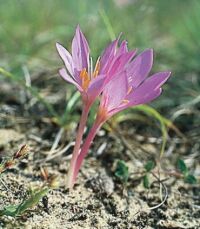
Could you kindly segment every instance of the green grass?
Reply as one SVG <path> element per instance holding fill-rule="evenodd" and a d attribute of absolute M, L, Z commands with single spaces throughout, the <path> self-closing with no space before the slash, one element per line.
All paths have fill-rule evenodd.
<path fill-rule="evenodd" d="M 165 112 L 169 118 L 172 114 L 174 109 L 179 106 L 194 100 L 199 95 L 200 87 L 200 83 L 198 79 L 199 67 L 199 56 L 200 50 L 199 35 L 200 21 L 199 13 L 200 5 L 198 1 L 194 0 L 189 1 L 185 0 L 170 0 L 166 2 L 158 0 L 151 1 L 145 0 L 133 1 L 133 3 L 123 7 L 119 7 L 112 1 L 102 0 L 86 1 L 78 0 L 74 1 L 70 0 L 47 0 L 43 1 L 37 0 L 0 0 L 0 67 L 13 74 L 17 79 L 24 80 L 22 66 L 26 65 L 31 75 L 44 70 L 50 71 L 58 68 L 62 65 L 55 48 L 55 42 L 60 42 L 70 50 L 71 42 L 76 24 L 80 25 L 89 42 L 93 57 L 96 58 L 101 54 L 102 50 L 111 40 L 122 32 L 122 38 L 127 40 L 131 49 L 138 47 L 139 51 L 150 47 L 154 49 L 155 53 L 153 71 L 167 70 L 171 70 L 173 74 L 169 82 L 164 88 L 164 93 L 153 105 L 160 113 Z M 188 72 L 195 74 L 193 77 L 187 76 Z M 5 79 L 0 76 L 0 81 Z"/>
<path fill-rule="evenodd" d="M 113 1 L 100 1 L 96 0 L 92 1 L 87 0 L 83 1 L 79 0 L 75 1 L 57 0 L 58 1 L 48 0 L 43 1 L 35 0 L 6 0 L 8 1 L 0 0 L 0 49 L 4 67 L 8 67 L 12 70 L 19 70 L 22 64 L 27 64 L 32 70 L 39 62 L 41 66 L 51 66 L 55 62 L 55 58 L 52 61 L 50 53 L 55 57 L 55 42 L 60 41 L 69 48 L 74 31 L 75 26 L 79 23 L 86 34 L 90 44 L 93 56 L 97 57 L 100 53 L 102 49 L 109 40 L 123 31 L 123 37 L 128 40 L 131 48 L 139 47 L 141 49 L 152 47 L 158 52 L 162 43 L 162 39 L 170 39 L 168 32 L 166 30 L 169 23 L 174 23 L 173 17 L 178 17 L 174 11 L 174 1 L 179 8 L 186 9 L 181 0 L 170 1 L 164 9 L 165 3 L 161 4 L 159 0 L 150 2 L 145 0 L 139 1 L 122 8 L 117 7 Z M 110 28 L 107 31 L 105 23 L 109 23 Z M 166 8 L 170 10 L 166 15 Z M 172 18 L 170 12 L 175 13 Z"/>

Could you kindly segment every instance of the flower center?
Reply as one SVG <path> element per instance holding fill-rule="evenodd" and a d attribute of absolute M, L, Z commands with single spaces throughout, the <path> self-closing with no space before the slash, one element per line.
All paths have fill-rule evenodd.
<path fill-rule="evenodd" d="M 97 77 L 99 73 L 100 69 L 100 59 L 98 59 L 96 63 L 94 71 L 91 70 L 91 73 L 89 74 L 86 69 L 87 68 L 82 69 L 80 73 L 80 77 L 82 81 L 82 87 L 85 92 L 88 89 L 90 82 L 92 79 Z"/>
<path fill-rule="evenodd" d="M 86 72 L 86 68 L 84 68 L 80 73 L 80 77 L 82 81 L 82 88 L 86 91 L 88 89 L 90 81 L 90 77 L 87 71 Z"/>

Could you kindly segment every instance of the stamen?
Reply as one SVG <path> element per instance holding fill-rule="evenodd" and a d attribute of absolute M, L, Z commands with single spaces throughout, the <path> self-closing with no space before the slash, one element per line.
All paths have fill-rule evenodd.
<path fill-rule="evenodd" d="M 87 72 L 85 67 L 80 73 L 80 77 L 82 80 L 82 86 L 84 90 L 87 90 L 90 82 L 90 78 L 88 73 Z"/>
<path fill-rule="evenodd" d="M 90 59 L 90 74 L 89 72 L 90 77 L 90 79 L 93 74 L 93 60 L 91 56 Z"/>
<path fill-rule="evenodd" d="M 97 59 L 97 60 L 93 74 L 94 79 L 99 73 L 100 69 L 100 58 Z"/>
<path fill-rule="evenodd" d="M 89 74 L 86 69 L 87 68 L 82 69 L 82 71 L 80 73 L 80 77 L 82 81 L 82 88 L 86 91 L 88 88 L 92 77 L 94 78 L 98 76 L 100 69 L 100 59 L 99 57 L 96 63 L 94 71 L 92 73 L 92 59 L 90 59 L 91 63 L 89 71 Z"/>
<path fill-rule="evenodd" d="M 80 73 L 80 77 L 81 79 L 85 78 L 85 77 L 87 73 L 86 68 L 84 68 Z"/>
<path fill-rule="evenodd" d="M 90 80 L 89 78 L 84 78 L 82 81 L 82 86 L 85 91 L 87 90 L 89 86 Z"/>

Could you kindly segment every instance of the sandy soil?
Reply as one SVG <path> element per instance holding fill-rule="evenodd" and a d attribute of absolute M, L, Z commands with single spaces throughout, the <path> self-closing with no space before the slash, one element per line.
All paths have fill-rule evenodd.
<path fill-rule="evenodd" d="M 114 132 L 103 129 L 99 134 L 82 168 L 73 192 L 66 190 L 64 186 L 72 148 L 71 143 L 75 137 L 75 124 L 63 131 L 58 145 L 55 150 L 50 150 L 60 130 L 45 113 L 44 108 L 37 104 L 26 108 L 17 96 L 13 97 L 7 92 L 11 89 L 19 92 L 15 87 L 7 89 L 7 84 L 4 88 L 1 108 L 0 153 L 1 158 L 11 155 L 24 143 L 28 144 L 32 150 L 18 165 L 2 174 L 0 182 L 0 210 L 10 204 L 17 204 L 27 197 L 29 188 L 40 187 L 43 183 L 41 172 L 41 168 L 47 168 L 50 175 L 56 175 L 60 184 L 58 188 L 50 191 L 34 208 L 28 210 L 21 216 L 15 218 L 4 216 L 0 218 L 0 228 L 24 228 L 53 229 L 68 228 L 72 229 L 87 228 L 111 229 L 154 228 L 168 229 L 182 228 L 187 229 L 200 228 L 200 186 L 186 184 L 176 176 L 171 176 L 164 171 L 173 171 L 176 159 L 180 156 L 187 159 L 189 166 L 194 173 L 198 174 L 199 168 L 199 157 L 186 157 L 192 151 L 196 156 L 193 146 L 182 143 L 182 139 L 178 137 L 172 137 L 161 163 L 162 169 L 159 178 L 163 185 L 154 176 L 150 176 L 150 189 L 143 188 L 142 180 L 144 163 L 150 159 L 156 160 L 159 154 L 160 140 L 153 130 L 141 125 L 138 130 L 136 123 L 125 123 L 119 126 L 119 131 L 126 141 Z M 114 174 L 117 159 L 126 161 L 130 174 L 127 184 L 123 185 Z M 166 200 L 161 206 L 157 207 L 162 201 L 166 196 Z M 157 167 L 153 172 L 158 176 Z M 65 150 L 61 151 L 66 145 L 70 146 Z M 138 147 L 135 142 L 139 143 L 143 148 Z"/>

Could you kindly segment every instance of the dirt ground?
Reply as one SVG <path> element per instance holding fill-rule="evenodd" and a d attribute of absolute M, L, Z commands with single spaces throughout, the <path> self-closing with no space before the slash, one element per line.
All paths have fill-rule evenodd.
<path fill-rule="evenodd" d="M 193 185 L 186 184 L 176 174 L 170 173 L 174 168 L 176 160 L 180 157 L 185 160 L 193 173 L 199 175 L 200 170 L 198 144 L 197 137 L 192 136 L 189 131 L 184 133 L 191 143 L 189 143 L 174 134 L 170 135 L 165 154 L 161 162 L 160 176 L 163 186 L 154 176 L 150 176 L 150 189 L 144 189 L 142 182 L 142 174 L 144 163 L 150 159 L 157 160 L 159 153 L 161 140 L 158 129 L 154 131 L 152 127 L 147 127 L 143 124 L 137 124 L 133 122 L 124 122 L 118 126 L 118 130 L 123 138 L 114 132 L 102 129 L 99 133 L 82 168 L 73 192 L 66 190 L 64 186 L 71 152 L 73 147 L 71 143 L 75 140 L 75 122 L 63 131 L 52 121 L 44 107 L 19 87 L 5 83 L 1 85 L 0 130 L 0 159 L 16 152 L 22 144 L 28 144 L 31 150 L 27 157 L 22 160 L 19 164 L 2 174 L 0 182 L 0 210 L 10 204 L 18 204 L 25 198 L 30 187 L 38 187 L 42 185 L 41 168 L 47 168 L 49 175 L 56 175 L 60 184 L 58 188 L 50 190 L 48 194 L 40 201 L 38 205 L 15 218 L 4 216 L 0 218 L 0 228 L 21 228 L 56 229 L 65 228 L 75 229 L 84 228 L 115 229 L 153 228 L 168 229 L 172 228 L 196 229 L 200 228 L 200 189 L 199 184 Z M 117 159 L 126 160 L 130 175 L 126 186 L 114 175 Z M 61 105 L 64 92 L 59 90 L 53 102 Z M 54 94 L 48 92 L 56 88 L 42 91 L 50 101 Z M 59 135 L 60 140 L 55 149 L 51 147 Z M 158 168 L 156 167 L 153 174 L 158 174 Z"/>

